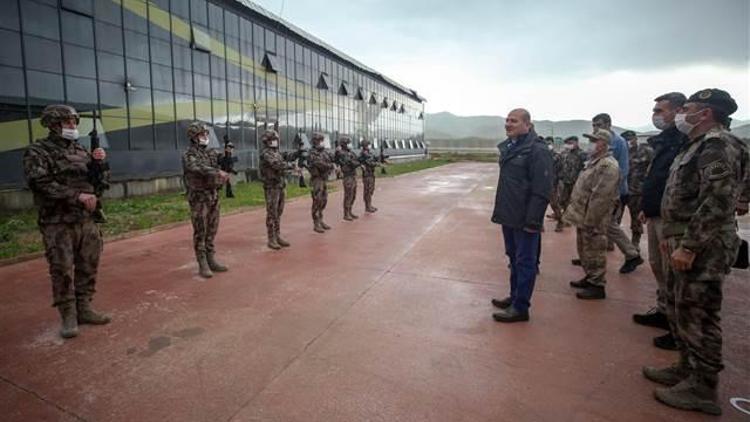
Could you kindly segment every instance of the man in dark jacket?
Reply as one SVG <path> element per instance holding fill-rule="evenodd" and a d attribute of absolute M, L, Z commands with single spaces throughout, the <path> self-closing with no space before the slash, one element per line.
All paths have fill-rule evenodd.
<path fill-rule="evenodd" d="M 515 109 L 508 114 L 505 123 L 506 132 L 508 139 L 499 144 L 500 154 L 499 164 L 500 171 L 492 222 L 502 225 L 506 253 L 510 260 L 510 296 L 501 300 L 493 299 L 492 304 L 502 310 L 493 315 L 495 320 L 501 322 L 527 321 L 529 317 L 528 310 L 537 272 L 538 249 L 545 211 L 549 203 L 552 187 L 553 169 L 552 157 L 543 140 L 539 138 L 533 129 L 529 112 L 523 109 Z"/>
<path fill-rule="evenodd" d="M 643 314 L 636 314 L 632 317 L 636 323 L 669 330 L 669 325 L 666 314 L 666 267 L 668 260 L 661 252 L 659 246 L 660 242 L 664 240 L 663 227 L 660 216 L 662 199 L 671 165 L 687 137 L 678 130 L 674 123 L 675 116 L 687 99 L 682 93 L 673 92 L 656 97 L 652 118 L 654 126 L 661 130 L 659 134 L 649 138 L 648 142 L 655 152 L 642 187 L 642 210 L 638 218 L 647 223 L 647 229 L 649 262 L 657 284 L 657 305 L 648 312 Z M 676 350 L 675 341 L 671 333 L 654 338 L 654 346 L 668 350 Z"/>

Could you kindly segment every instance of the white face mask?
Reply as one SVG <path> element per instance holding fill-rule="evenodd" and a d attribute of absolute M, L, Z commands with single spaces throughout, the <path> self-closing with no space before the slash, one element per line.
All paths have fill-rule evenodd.
<path fill-rule="evenodd" d="M 79 137 L 79 133 L 77 129 L 62 128 L 61 134 L 60 136 L 65 139 L 73 141 L 77 140 Z"/>
<path fill-rule="evenodd" d="M 575 145 L 573 144 L 565 144 L 565 146 L 564 147 L 569 150 L 571 150 L 575 148 Z"/>
<path fill-rule="evenodd" d="M 689 123 L 686 119 L 688 115 L 687 113 L 680 113 L 675 116 L 675 124 L 678 130 L 684 134 L 689 135 L 692 130 L 699 124 L 697 123 Z M 695 114 L 697 113 L 692 113 Z"/>
<path fill-rule="evenodd" d="M 652 122 L 655 127 L 660 130 L 664 130 L 670 127 L 670 124 L 666 123 L 663 117 L 661 116 L 654 115 L 653 117 L 652 115 Z"/>
<path fill-rule="evenodd" d="M 205 136 L 202 136 L 198 138 L 199 144 L 202 146 L 207 146 L 209 143 L 209 138 Z"/>
<path fill-rule="evenodd" d="M 549 146 L 548 144 L 548 148 L 551 152 L 554 148 L 554 146 L 550 144 Z"/>
<path fill-rule="evenodd" d="M 269 143 L 269 147 L 273 148 L 277 148 L 278 146 L 278 141 L 274 140 Z"/>

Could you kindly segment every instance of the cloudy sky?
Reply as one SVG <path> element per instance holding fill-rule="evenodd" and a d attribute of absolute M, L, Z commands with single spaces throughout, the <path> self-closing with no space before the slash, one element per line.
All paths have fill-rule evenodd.
<path fill-rule="evenodd" d="M 740 120 L 750 119 L 750 0 L 580 0 L 572 1 L 536 0 L 532 2 L 497 0 L 327 0 L 255 0 L 262 6 L 308 31 L 371 67 L 416 90 L 428 100 L 427 112 L 449 111 L 461 115 L 503 115 L 516 106 L 527 106 L 535 119 L 589 119 L 598 112 L 609 112 L 619 126 L 638 127 L 649 124 L 653 97 L 665 92 L 680 91 L 688 95 L 704 87 L 717 87 L 729 91 L 738 102 L 739 110 L 733 117 Z"/>

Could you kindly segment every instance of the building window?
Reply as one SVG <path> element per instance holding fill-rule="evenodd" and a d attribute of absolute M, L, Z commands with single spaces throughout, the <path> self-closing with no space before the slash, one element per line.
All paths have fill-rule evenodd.
<path fill-rule="evenodd" d="M 330 81 L 328 73 L 324 72 L 321 72 L 316 86 L 319 89 L 328 90 L 330 85 Z"/>
<path fill-rule="evenodd" d="M 192 31 L 191 47 L 194 49 L 210 53 L 211 51 L 211 37 L 206 31 L 194 23 L 192 26 Z"/>
<path fill-rule="evenodd" d="M 370 96 L 369 103 L 371 105 L 376 105 L 378 102 L 376 96 L 376 95 L 373 91 Z"/>
<path fill-rule="evenodd" d="M 261 65 L 268 72 L 277 73 L 279 68 L 275 53 L 265 52 Z"/>
<path fill-rule="evenodd" d="M 348 96 L 349 94 L 348 84 L 347 82 L 342 80 L 341 82 L 338 90 L 338 94 L 344 96 Z"/>
<path fill-rule="evenodd" d="M 354 99 L 360 101 L 364 100 L 364 98 L 363 89 L 360 87 L 358 87 L 355 94 Z"/>
<path fill-rule="evenodd" d="M 381 106 L 382 108 L 387 109 L 389 107 L 389 103 L 387 98 L 385 96 L 382 101 Z"/>

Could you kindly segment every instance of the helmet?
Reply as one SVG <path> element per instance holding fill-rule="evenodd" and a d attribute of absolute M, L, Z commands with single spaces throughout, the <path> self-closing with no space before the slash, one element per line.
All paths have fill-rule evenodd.
<path fill-rule="evenodd" d="M 202 122 L 196 121 L 191 123 L 188 127 L 187 132 L 189 139 L 196 139 L 200 134 L 209 132 L 207 126 Z"/>
<path fill-rule="evenodd" d="M 48 128 L 67 120 L 71 119 L 75 119 L 77 125 L 80 120 L 80 116 L 74 108 L 70 106 L 62 104 L 56 104 L 45 107 L 41 114 L 41 123 L 43 127 Z"/>
<path fill-rule="evenodd" d="M 313 132 L 312 138 L 311 140 L 313 144 L 320 143 L 322 143 L 325 139 L 325 138 L 323 134 L 319 132 L 315 132 L 314 134 Z"/>
<path fill-rule="evenodd" d="M 351 138 L 350 138 L 347 136 L 342 136 L 340 137 L 339 138 L 339 145 L 344 146 L 349 146 L 347 145 L 351 143 Z"/>
<path fill-rule="evenodd" d="M 279 140 L 279 134 L 274 130 L 268 129 L 270 130 L 266 130 L 262 136 L 262 141 L 265 145 L 269 143 L 273 140 Z"/>
<path fill-rule="evenodd" d="M 366 140 L 368 139 L 363 139 L 360 144 L 362 148 L 368 148 L 370 145 L 370 141 Z"/>

